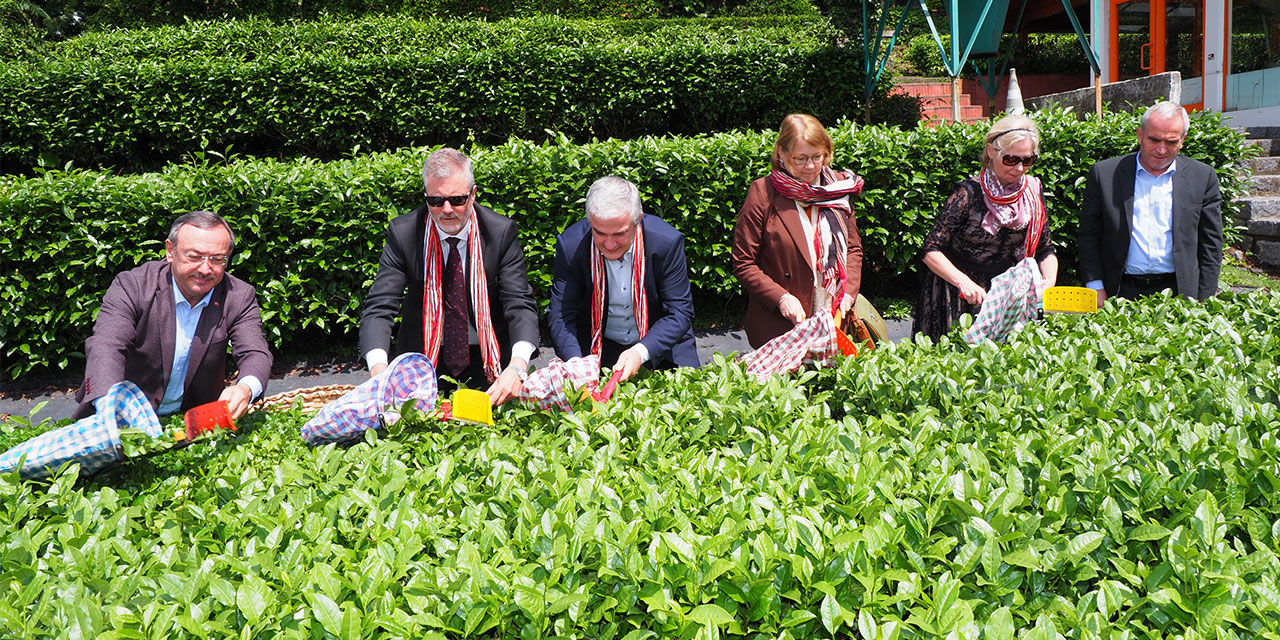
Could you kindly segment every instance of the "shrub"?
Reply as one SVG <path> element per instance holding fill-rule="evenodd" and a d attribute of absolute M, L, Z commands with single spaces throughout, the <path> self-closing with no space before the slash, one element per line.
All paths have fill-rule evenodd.
<path fill-rule="evenodd" d="M 0 476 L 0 519 L 9 584 L 0 597 L 0 634 L 31 640 L 78 638 L 547 638 L 984 638 L 1271 639 L 1280 625 L 1280 507 L 1276 500 L 1280 432 L 1280 294 L 1259 292 L 1198 303 L 1174 299 L 1122 301 L 1095 315 L 1052 317 L 1023 329 L 1008 346 L 907 341 L 839 362 L 838 367 L 755 381 L 734 361 L 638 376 L 604 408 L 567 414 L 502 406 L 495 426 L 443 423 L 407 411 L 399 423 L 350 446 L 305 447 L 297 433 L 310 414 L 299 409 L 249 414 L 236 432 L 78 481 L 75 464 L 48 482 L 23 482 L 14 472 Z M 39 429 L 0 429 L 0 449 Z"/>
<path fill-rule="evenodd" d="M 357 328 L 362 301 L 375 273 L 387 220 L 421 204 L 420 168 L 427 150 L 408 149 L 333 162 L 252 160 L 223 165 L 171 166 L 159 173 L 123 176 L 87 171 L 48 171 L 35 178 L 0 177 L 0 244 L 7 264 L 20 265 L 0 286 L 7 375 L 16 378 L 39 366 L 67 370 L 89 332 L 103 293 L 113 274 L 162 255 L 162 239 L 173 216 L 196 208 L 213 209 L 229 217 L 242 247 L 229 270 L 257 286 L 270 340 L 280 347 L 317 328 L 338 336 Z M 651 137 L 576 145 L 564 138 L 541 143 L 513 140 L 497 147 L 469 149 L 475 159 L 480 202 L 519 221 L 533 284 L 543 299 L 550 286 L 554 236 L 582 215 L 583 198 L 589 183 L 606 174 L 619 174 L 639 184 L 647 211 L 665 218 L 685 234 L 691 277 L 698 291 L 713 294 L 739 291 L 728 262 L 735 216 L 751 181 L 765 174 L 775 132 L 731 132 L 691 138 Z M 830 127 L 836 146 L 835 166 L 852 168 L 866 177 L 867 188 L 854 205 L 867 254 L 864 279 L 868 285 L 915 270 L 917 250 L 954 183 L 975 173 L 984 125 L 901 129 L 855 126 L 846 122 Z M 1034 172 L 1042 178 L 1055 241 L 1068 273 L 1074 261 L 1077 218 L 1088 168 L 1094 160 L 1134 151 L 1137 114 L 1110 114 L 1105 121 L 1078 121 L 1067 112 L 1041 112 L 1042 158 Z M 1238 177 L 1241 134 L 1223 126 L 1217 113 L 1196 114 L 1184 152 L 1217 166 L 1226 202 L 1223 218 L 1231 220 L 1244 182 Z"/>
<path fill-rule="evenodd" d="M 354 58 L 336 52 L 315 53 L 316 39 L 300 44 L 301 53 L 257 54 L 252 47 L 237 47 L 239 60 L 209 56 L 206 50 L 159 59 L 100 61 L 94 54 L 100 47 L 43 65 L 9 65 L 0 69 L 0 165 L 8 172 L 29 171 L 32 166 L 112 166 L 128 171 L 155 168 L 202 150 L 262 157 L 307 156 L 334 160 L 358 149 L 379 151 L 417 145 L 499 143 L 512 136 L 541 140 L 553 129 L 580 143 L 598 137 L 630 138 L 650 134 L 690 134 L 772 126 L 787 113 L 804 110 L 828 121 L 862 112 L 860 52 L 802 37 L 782 43 L 782 29 L 765 30 L 762 37 L 685 25 L 676 29 L 562 45 L 506 41 L 496 48 L 416 52 L 404 46 L 398 52 Z"/>
<path fill-rule="evenodd" d="M 92 29 L 133 28 L 254 17 L 277 21 L 292 20 L 348 20 L 371 16 L 394 16 L 417 18 L 438 16 L 495 21 L 513 18 L 544 16 L 593 19 L 607 17 L 626 19 L 785 15 L 817 16 L 818 12 L 810 0 L 390 0 L 374 3 L 363 0 L 329 0 L 325 2 L 299 2 L 295 0 L 232 0 L 228 2 L 207 2 L 199 0 L 82 0 L 76 11 Z"/>
<path fill-rule="evenodd" d="M 841 33 L 827 20 L 820 17 L 775 16 L 746 18 L 599 20 L 585 20 L 546 16 L 493 22 L 434 18 L 412 19 L 401 16 L 371 16 L 350 20 L 329 16 L 322 20 L 276 22 L 259 18 L 191 23 L 140 29 L 93 32 L 59 43 L 47 52 L 46 60 L 72 63 L 88 60 L 117 63 L 159 61 L 170 62 L 208 60 L 249 62 L 263 57 L 332 55 L 347 58 L 384 58 L 408 54 L 429 55 L 458 51 L 534 47 L 571 47 L 591 43 L 644 48 L 690 44 L 729 45 L 756 43 L 813 47 L 835 43 Z"/>

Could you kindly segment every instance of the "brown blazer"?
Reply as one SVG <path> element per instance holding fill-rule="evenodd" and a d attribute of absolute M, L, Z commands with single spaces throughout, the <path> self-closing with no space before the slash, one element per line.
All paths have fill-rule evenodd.
<path fill-rule="evenodd" d="M 808 316 L 812 314 L 813 294 L 815 286 L 814 267 L 806 244 L 803 226 L 793 200 L 777 194 L 766 176 L 753 182 L 737 218 L 732 251 L 732 269 L 749 297 L 744 326 L 751 347 L 756 348 L 794 327 L 777 309 L 784 294 L 789 293 L 798 299 Z M 847 294 L 856 297 L 860 289 L 863 250 L 854 215 L 850 213 L 847 219 Z"/>
<path fill-rule="evenodd" d="M 134 382 L 156 408 L 163 398 L 171 373 L 176 338 L 175 309 L 170 268 L 166 261 L 153 261 L 117 275 L 104 297 L 92 335 L 86 342 L 86 367 L 84 380 L 75 397 L 81 403 L 73 417 L 79 419 L 94 413 L 93 401 L 105 394 L 111 385 L 124 380 Z M 260 312 L 253 287 L 228 273 L 213 290 L 209 305 L 201 314 L 190 349 L 183 400 L 180 411 L 217 400 L 226 385 L 226 366 L 228 342 L 236 359 L 241 376 L 254 375 L 265 387 L 270 379 L 272 357 L 262 331 Z"/>

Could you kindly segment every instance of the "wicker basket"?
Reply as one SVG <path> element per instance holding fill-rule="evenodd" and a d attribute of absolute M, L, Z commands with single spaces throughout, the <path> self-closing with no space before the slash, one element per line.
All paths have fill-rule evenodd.
<path fill-rule="evenodd" d="M 297 400 L 302 402 L 302 411 L 307 413 L 316 412 L 325 405 L 355 388 L 355 385 L 343 384 L 330 385 L 302 388 L 276 394 L 265 398 L 252 406 L 252 411 L 268 410 L 273 411 L 291 409 Z"/>

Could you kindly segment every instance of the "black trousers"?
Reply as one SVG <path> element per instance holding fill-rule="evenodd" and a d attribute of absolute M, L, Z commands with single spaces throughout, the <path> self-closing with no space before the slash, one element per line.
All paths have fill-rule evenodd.
<path fill-rule="evenodd" d="M 442 376 L 448 376 L 455 379 L 467 388 L 484 391 L 488 389 L 491 384 L 485 373 L 483 359 L 479 345 L 471 345 L 469 364 L 457 376 L 441 369 L 437 369 L 437 379 L 441 398 L 448 398 L 459 386 L 445 379 Z"/>
<path fill-rule="evenodd" d="M 602 337 L 601 358 L 601 368 L 612 368 L 616 363 L 622 352 L 634 345 L 624 345 Z M 668 359 L 656 364 L 652 359 L 644 365 L 651 370 L 666 370 L 675 369 L 676 365 Z"/>
<path fill-rule="evenodd" d="M 1165 289 L 1170 289 L 1177 293 L 1177 280 L 1175 272 L 1165 274 L 1139 275 L 1123 274 L 1121 280 L 1117 297 L 1128 299 L 1133 299 L 1157 293 Z"/>

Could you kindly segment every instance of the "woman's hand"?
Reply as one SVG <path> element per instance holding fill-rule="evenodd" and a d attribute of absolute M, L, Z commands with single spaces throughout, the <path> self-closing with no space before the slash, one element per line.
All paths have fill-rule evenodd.
<path fill-rule="evenodd" d="M 841 317 L 848 317 L 849 312 L 856 301 L 856 297 L 846 293 L 841 300 L 840 309 Z"/>
<path fill-rule="evenodd" d="M 966 277 L 956 285 L 961 297 L 967 302 L 976 306 L 981 306 L 985 298 L 986 291 L 969 278 Z"/>
<path fill-rule="evenodd" d="M 797 325 L 806 319 L 804 309 L 796 297 L 790 294 L 786 294 L 781 299 L 778 308 L 781 315 L 788 320 Z"/>

